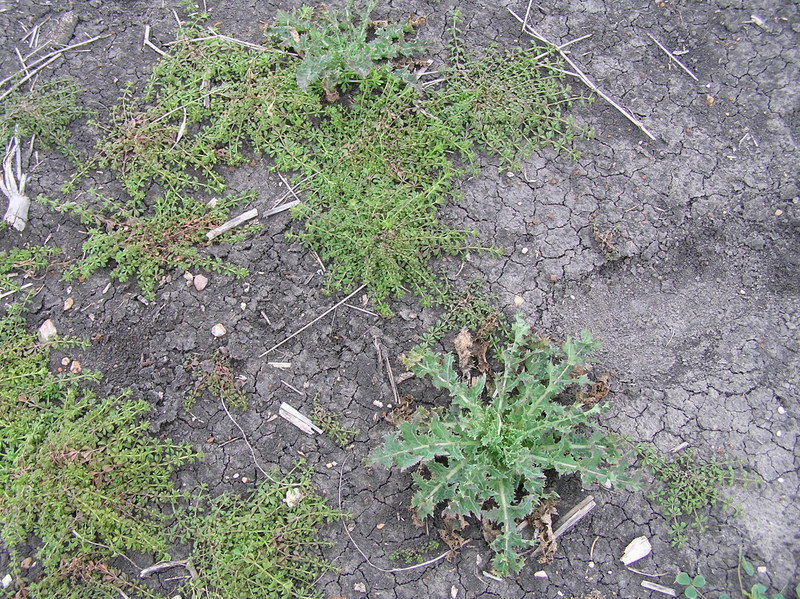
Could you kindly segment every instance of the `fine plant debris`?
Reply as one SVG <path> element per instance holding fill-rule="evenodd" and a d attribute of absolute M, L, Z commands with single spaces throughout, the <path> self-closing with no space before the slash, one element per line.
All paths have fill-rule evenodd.
<path fill-rule="evenodd" d="M 513 322 L 511 338 L 497 357 L 503 368 L 490 382 L 485 374 L 466 382 L 456 368 L 454 356 L 423 349 L 409 355 L 405 363 L 418 376 L 430 376 L 434 387 L 448 390 L 450 406 L 417 411 L 412 419 L 399 425 L 399 432 L 388 434 L 382 447 L 372 453 L 370 462 L 388 467 L 394 464 L 402 470 L 419 466 L 412 476 L 417 489 L 411 503 L 420 519 L 431 516 L 439 504 L 445 503 L 451 516 L 478 516 L 495 527 L 490 545 L 496 554 L 491 563 L 499 576 L 507 576 L 519 572 L 525 562 L 519 551 L 537 543 L 524 537 L 517 531 L 517 523 L 531 514 L 542 500 L 554 498 L 556 493 L 545 486 L 545 471 L 553 470 L 559 474 L 580 474 L 584 487 L 596 482 L 616 486 L 633 484 L 625 473 L 626 465 L 614 439 L 591 430 L 591 417 L 603 410 L 599 404 L 586 409 L 578 402 L 563 404 L 556 399 L 569 386 L 589 383 L 585 376 L 573 376 L 598 346 L 587 333 L 558 347 L 549 341 L 532 335 L 529 328 L 519 317 Z"/>
<path fill-rule="evenodd" d="M 341 414 L 332 411 L 323 406 L 319 399 L 315 398 L 313 402 L 312 412 L 310 418 L 314 425 L 318 427 L 339 447 L 344 448 L 352 442 L 359 433 L 359 428 L 342 426 L 341 419 Z"/>

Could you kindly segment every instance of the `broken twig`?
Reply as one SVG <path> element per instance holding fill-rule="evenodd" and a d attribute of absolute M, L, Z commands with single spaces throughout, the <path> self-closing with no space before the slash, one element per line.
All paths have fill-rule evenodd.
<path fill-rule="evenodd" d="M 214 239 L 220 235 L 254 218 L 258 217 L 258 210 L 254 208 L 238 216 L 231 219 L 219 226 L 207 232 L 206 236 L 209 241 Z"/>
<path fill-rule="evenodd" d="M 140 578 L 145 578 L 155 573 L 170 569 L 177 567 L 182 567 L 186 569 L 192 578 L 197 577 L 197 572 L 191 565 L 188 559 L 178 560 L 160 562 L 146 568 L 142 569 L 139 575 Z"/>
<path fill-rule="evenodd" d="M 148 47 L 163 57 L 167 56 L 167 53 L 162 50 L 150 41 L 150 32 L 151 30 L 150 25 L 145 25 L 143 45 Z"/>
<path fill-rule="evenodd" d="M 588 87 L 611 105 L 653 141 L 656 141 L 655 136 L 646 128 L 642 122 L 635 117 L 626 109 L 612 99 L 595 85 L 564 51 L 558 45 L 551 42 L 539 33 L 529 25 L 510 8 L 507 8 L 510 14 L 516 18 L 523 26 L 524 32 L 557 51 L 561 57 L 573 70 L 572 74 L 582 81 Z"/>
<path fill-rule="evenodd" d="M 259 358 L 262 358 L 273 351 L 280 347 L 287 342 L 323 318 L 328 314 L 338 308 L 364 289 L 367 286 L 363 284 L 339 302 L 305 325 L 274 346 L 259 355 Z"/>
<path fill-rule="evenodd" d="M 650 37 L 653 42 L 655 42 L 658 47 L 667 54 L 670 59 L 671 59 L 687 73 L 691 77 L 697 82 L 699 82 L 699 80 L 695 74 L 682 62 L 668 49 L 663 45 L 654 37 L 650 33 L 646 34 Z"/>

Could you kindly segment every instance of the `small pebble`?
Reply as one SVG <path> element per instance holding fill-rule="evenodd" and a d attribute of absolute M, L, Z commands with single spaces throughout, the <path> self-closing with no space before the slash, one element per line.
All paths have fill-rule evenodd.
<path fill-rule="evenodd" d="M 353 587 L 356 592 L 362 593 L 366 593 L 366 585 L 362 582 L 358 582 L 360 583 L 355 583 Z"/>
<path fill-rule="evenodd" d="M 71 362 L 70 368 L 70 372 L 74 374 L 78 374 L 83 370 L 79 361 L 76 360 Z"/>
<path fill-rule="evenodd" d="M 74 299 L 70 297 L 69 297 L 65 299 L 63 306 L 63 310 L 66 311 L 70 310 L 73 306 L 74 304 Z"/>
<path fill-rule="evenodd" d="M 63 366 L 67 366 L 70 362 L 70 358 L 66 357 L 64 357 L 63 359 L 62 357 L 61 364 Z"/>
<path fill-rule="evenodd" d="M 225 327 L 221 324 L 216 324 L 211 328 L 211 333 L 213 336 L 218 338 L 224 336 L 227 332 Z"/>
<path fill-rule="evenodd" d="M 777 432 L 775 433 L 777 437 L 781 437 L 782 435 L 782 431 L 778 430 L 779 431 L 775 431 Z"/>
<path fill-rule="evenodd" d="M 783 213 L 784 212 L 780 209 L 777 209 L 775 212 L 775 216 L 781 216 Z"/>
<path fill-rule="evenodd" d="M 242 477 L 241 480 L 242 483 L 248 483 L 249 481 L 248 477 Z"/>
<path fill-rule="evenodd" d="M 527 254 L 529 250 L 527 247 L 523 247 L 521 251 L 522 254 Z"/>
<path fill-rule="evenodd" d="M 194 276 L 189 272 L 185 272 L 183 275 L 184 280 L 186 281 L 187 285 L 191 285 L 192 284 L 194 280 Z"/>
<path fill-rule="evenodd" d="M 243 302 L 240 304 L 240 308 L 243 312 L 244 311 L 247 309 L 247 304 Z"/>
<path fill-rule="evenodd" d="M 524 299 L 523 297 L 519 295 L 515 295 L 513 299 L 513 301 L 514 305 L 518 307 L 522 305 L 524 303 Z"/>
<path fill-rule="evenodd" d="M 193 285 L 197 291 L 203 291 L 207 286 L 209 282 L 208 278 L 200 274 L 193 276 Z"/>
<path fill-rule="evenodd" d="M 379 523 L 376 525 L 376 529 L 378 530 L 382 530 L 385 526 L 385 524 L 383 523 Z"/>
<path fill-rule="evenodd" d="M 325 466 L 326 468 L 331 469 L 337 465 L 337 462 L 333 461 L 333 462 L 326 463 Z"/>
<path fill-rule="evenodd" d="M 381 401 L 377 400 L 372 401 L 373 405 L 379 408 L 383 408 L 384 406 L 384 405 Z"/>
<path fill-rule="evenodd" d="M 784 415 L 786 411 L 784 407 L 783 406 L 779 406 L 777 410 L 779 414 Z"/>
<path fill-rule="evenodd" d="M 33 559 L 31 557 L 27 557 L 22 560 L 20 564 L 20 568 L 25 569 L 29 569 L 32 567 L 33 563 Z"/>
<path fill-rule="evenodd" d="M 2 579 L 2 586 L 3 588 L 7 588 L 12 584 L 13 580 L 12 576 L 10 574 L 6 574 Z"/>
<path fill-rule="evenodd" d="M 761 574 L 765 574 L 767 571 L 767 567 L 762 565 L 757 568 L 757 571 Z"/>
<path fill-rule="evenodd" d="M 38 329 L 38 335 L 41 342 L 46 342 L 50 340 L 57 335 L 57 331 L 55 326 L 51 319 L 46 319 Z"/>
<path fill-rule="evenodd" d="M 538 571 L 534 573 L 534 577 L 539 578 L 543 578 L 545 579 L 549 577 L 545 571 Z"/>

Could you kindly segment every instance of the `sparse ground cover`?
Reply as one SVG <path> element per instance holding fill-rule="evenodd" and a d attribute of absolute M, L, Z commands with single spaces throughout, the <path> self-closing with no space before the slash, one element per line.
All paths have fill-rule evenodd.
<path fill-rule="evenodd" d="M 134 7 L 130 13 L 111 5 L 66 8 L 0 5 L 0 20 L 10 12 L 33 49 L 38 35 L 57 36 L 61 44 L 85 40 L 138 57 L 125 65 L 82 52 L 61 56 L 73 81 L 21 85 L 1 102 L 0 133 L 23 142 L 5 149 L 18 173 L 23 166 L 31 176 L 27 193 L 48 197 L 33 207 L 25 232 L 2 231 L 0 271 L 5 302 L 33 291 L 29 316 L 12 307 L 4 326 L 23 342 L 23 358 L 7 360 L 14 369 L 37 358 L 36 375 L 47 381 L 47 406 L 13 384 L 4 402 L 11 416 L 3 422 L 23 438 L 27 425 L 45 417 L 53 435 L 85 436 L 87 418 L 106 423 L 71 449 L 69 467 L 44 476 L 75 499 L 122 479 L 134 497 L 114 504 L 114 492 L 85 513 L 53 494 L 47 511 L 67 519 L 43 519 L 44 511 L 29 510 L 25 519 L 4 513 L 2 567 L 10 596 L 374 596 L 640 595 L 647 575 L 687 596 L 793 594 L 798 516 L 789 499 L 798 485 L 793 465 L 796 435 L 796 161 L 792 73 L 798 69 L 786 40 L 793 12 L 780 7 L 770 19 L 729 7 L 694 7 L 676 15 L 667 4 L 617 14 L 622 8 L 537 8 L 524 17 L 552 39 L 563 9 L 580 35 L 596 25 L 602 78 L 661 139 L 644 143 L 627 121 L 594 103 L 569 108 L 578 93 L 565 87 L 572 67 L 551 48 L 505 49 L 518 34 L 513 19 L 498 10 L 441 4 L 386 8 L 369 4 L 283 10 L 259 14 L 260 25 L 239 6 Z M 634 45 L 633 67 L 621 62 L 614 80 L 605 62 L 617 56 L 611 23 L 649 14 L 650 39 L 674 32 L 674 18 L 688 47 L 706 42 L 696 32 L 711 31 L 719 43 L 704 46 L 710 55 L 772 67 L 749 75 L 755 83 L 749 100 L 769 115 L 763 138 L 750 125 L 751 109 L 737 104 L 737 67 L 686 59 L 712 81 L 696 102 L 675 65 L 684 53 L 651 55 Z M 633 470 L 622 471 L 618 452 L 632 442 L 655 442 L 642 456 L 654 480 L 652 501 L 633 489 L 592 487 L 597 507 L 555 545 L 559 525 L 585 494 L 569 472 L 581 469 L 614 488 Z M 48 345 L 30 332 L 46 317 L 82 341 L 83 366 L 98 364 L 107 376 L 92 392 L 51 376 Z M 41 460 L 9 465 L 3 507 L 20 516 L 41 485 Z M 213 242 L 205 234 L 229 217 L 274 196 L 298 200 L 291 213 L 238 228 Z M 436 391 L 442 379 L 408 381 L 397 354 L 453 364 L 452 341 L 459 357 L 469 356 L 471 367 L 446 370 L 453 400 Z M 542 362 L 508 358 L 512 311 L 541 331 Z M 403 443 L 425 448 L 413 478 L 398 469 L 371 468 L 363 461 Z M 596 357 L 607 375 L 578 365 L 574 346 L 547 341 L 577 335 L 586 326 L 604 341 Z M 290 401 L 317 422 L 325 434 L 309 439 L 276 416 L 278 401 Z M 169 53 L 156 60 L 136 45 L 130 15 L 148 14 L 148 36 Z M 636 535 L 652 540 L 652 554 L 625 570 L 618 561 L 625 545 Z M 515 406 L 555 426 L 533 444 Z M 735 457 L 759 485 L 744 487 L 714 454 Z M 343 536 L 318 527 L 340 516 L 330 505 L 353 513 Z M 113 39 L 97 38 L 100 15 L 124 27 Z M 653 80 L 650 108 L 635 102 L 641 80 Z M 165 462 L 143 471 L 135 457 L 166 452 Z M 568 364 L 575 377 L 549 389 L 559 365 Z M 516 552 L 533 542 L 546 565 Z M 210 271 L 211 286 L 199 285 L 190 271 Z M 740 509 L 725 515 L 718 509 L 721 496 Z M 124 445 L 133 457 L 123 465 L 114 452 Z M 498 381 L 516 380 L 510 393 L 497 393 Z M 140 570 L 174 553 L 138 582 Z M 575 143 L 591 123 L 597 138 Z M 446 476 L 474 463 L 469 477 Z M 316 291 L 350 293 L 348 302 Z M 437 557 L 437 537 L 452 550 Z M 72 357 L 61 367 L 81 373 Z M 684 440 L 690 450 L 669 455 Z"/>

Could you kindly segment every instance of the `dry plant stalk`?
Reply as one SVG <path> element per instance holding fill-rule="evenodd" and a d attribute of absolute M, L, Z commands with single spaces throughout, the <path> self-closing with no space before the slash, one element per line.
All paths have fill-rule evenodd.
<path fill-rule="evenodd" d="M 18 231 L 23 231 L 27 224 L 30 201 L 25 194 L 25 187 L 27 180 L 27 174 L 22 173 L 20 149 L 18 137 L 14 137 L 7 144 L 2 164 L 3 176 L 0 182 L 0 188 L 8 200 L 9 204 L 4 216 L 4 221 Z"/>

